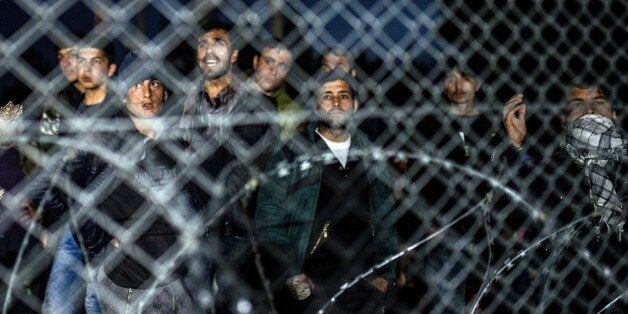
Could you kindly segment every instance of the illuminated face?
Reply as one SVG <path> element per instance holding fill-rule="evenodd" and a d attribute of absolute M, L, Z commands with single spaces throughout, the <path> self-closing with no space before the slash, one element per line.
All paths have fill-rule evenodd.
<path fill-rule="evenodd" d="M 317 101 L 316 113 L 322 120 L 328 123 L 331 128 L 340 128 L 345 127 L 348 121 L 357 110 L 358 108 L 358 104 L 357 100 L 353 98 L 350 85 L 345 81 L 341 79 L 325 83 L 321 88 L 320 88 Z"/>
<path fill-rule="evenodd" d="M 445 80 L 445 92 L 450 102 L 456 104 L 468 103 L 473 101 L 475 97 L 476 93 L 479 89 L 480 85 L 474 78 L 464 75 L 457 69 L 452 69 L 448 74 Z"/>
<path fill-rule="evenodd" d="M 355 76 L 355 71 L 351 69 L 351 67 L 346 57 L 341 55 L 337 55 L 332 53 L 328 53 L 323 56 L 322 60 L 321 69 L 325 72 L 329 72 L 338 67 L 344 71 L 348 73 L 353 76 Z"/>
<path fill-rule="evenodd" d="M 115 70 L 115 65 L 110 64 L 105 54 L 102 50 L 95 48 L 81 48 L 78 52 L 78 82 L 87 90 L 94 90 L 106 85 L 108 81 L 108 78 L 112 76 Z"/>
<path fill-rule="evenodd" d="M 196 55 L 198 64 L 206 80 L 213 80 L 224 76 L 230 71 L 232 64 L 237 61 L 238 51 L 232 49 L 232 45 L 226 31 L 221 29 L 215 29 L 207 32 L 197 39 Z"/>
<path fill-rule="evenodd" d="M 125 105 L 131 116 L 142 118 L 150 118 L 156 116 L 161 109 L 163 104 L 167 99 L 166 91 L 160 80 L 145 80 L 138 83 L 129 88 L 126 95 Z"/>
<path fill-rule="evenodd" d="M 78 77 L 77 72 L 77 65 L 78 55 L 76 47 L 65 47 L 67 48 L 62 48 L 58 50 L 57 56 L 60 68 L 68 81 L 73 82 L 77 81 Z"/>
<path fill-rule="evenodd" d="M 567 122 L 571 122 L 587 114 L 593 114 L 603 116 L 611 119 L 615 119 L 615 112 L 613 111 L 608 99 L 600 89 L 596 87 L 586 88 L 582 88 L 573 86 L 570 91 L 568 102 L 566 106 L 566 116 Z"/>
<path fill-rule="evenodd" d="M 254 80 L 259 86 L 264 93 L 271 93 L 279 88 L 285 79 L 292 63 L 292 55 L 289 50 L 282 49 L 264 48 L 260 56 L 255 56 L 253 62 L 253 66 L 255 70 L 253 77 Z"/>

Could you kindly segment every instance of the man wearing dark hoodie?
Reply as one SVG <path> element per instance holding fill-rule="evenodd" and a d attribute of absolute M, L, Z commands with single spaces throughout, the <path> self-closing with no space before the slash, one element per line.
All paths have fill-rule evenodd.
<path fill-rule="evenodd" d="M 96 288 L 104 313 L 134 312 L 195 312 L 193 299 L 182 278 L 188 272 L 184 262 L 190 247 L 181 239 L 196 236 L 195 230 L 201 230 L 202 221 L 196 214 L 193 195 L 186 187 L 184 177 L 179 170 L 168 140 L 162 140 L 162 135 L 168 126 L 167 121 L 160 118 L 170 94 L 165 85 L 166 80 L 159 62 L 146 58 L 140 58 L 130 55 L 125 59 L 120 72 L 120 95 L 124 105 L 123 114 L 117 115 L 111 123 L 115 127 L 110 142 L 115 143 L 112 151 L 105 156 L 82 155 L 74 161 L 73 168 L 79 177 L 96 163 L 102 163 L 103 170 L 97 177 L 79 178 L 80 181 L 89 181 L 83 193 L 94 197 L 93 202 L 77 203 L 75 214 L 80 226 L 79 236 L 90 259 L 98 269 Z"/>

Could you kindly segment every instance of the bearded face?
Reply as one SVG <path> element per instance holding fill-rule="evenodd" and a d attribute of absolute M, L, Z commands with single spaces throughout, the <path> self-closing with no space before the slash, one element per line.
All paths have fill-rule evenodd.
<path fill-rule="evenodd" d="M 356 99 L 353 98 L 350 84 L 341 79 L 328 82 L 322 85 L 319 91 L 316 112 L 321 121 L 329 125 L 331 129 L 345 128 L 350 119 L 356 111 L 358 107 L 358 103 Z"/>
<path fill-rule="evenodd" d="M 228 34 L 225 30 L 219 29 L 215 29 L 207 32 L 198 38 L 196 50 L 197 62 L 205 79 L 210 80 L 216 79 L 225 76 L 231 69 L 232 64 L 237 61 L 238 50 L 232 50 L 232 44 L 229 39 Z"/>

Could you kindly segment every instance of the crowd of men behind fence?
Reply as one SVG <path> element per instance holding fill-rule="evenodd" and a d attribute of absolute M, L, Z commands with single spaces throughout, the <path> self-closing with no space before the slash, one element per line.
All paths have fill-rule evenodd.
<path fill-rule="evenodd" d="M 23 256 L 37 257 L 38 270 L 16 282 L 3 274 L 1 283 L 11 289 L 5 296 L 5 309 L 42 311 L 48 313 L 152 313 L 156 312 L 201 313 L 313 313 L 322 309 L 330 313 L 509 311 L 597 311 L 625 292 L 628 266 L 625 261 L 626 140 L 607 94 L 598 82 L 564 82 L 568 93 L 560 118 L 564 130 L 557 136 L 542 123 L 528 118 L 525 95 L 518 94 L 501 104 L 501 117 L 476 104 L 484 82 L 471 66 L 452 55 L 444 72 L 443 88 L 444 104 L 412 114 L 413 124 L 357 118 L 368 93 L 360 84 L 349 50 L 331 46 L 321 58 L 320 71 L 308 81 L 308 92 L 293 93 L 284 82 L 296 60 L 289 48 L 273 37 L 262 40 L 248 78 L 235 68 L 242 39 L 226 23 L 208 22 L 196 42 L 197 79 L 183 90 L 168 72 L 164 62 L 136 50 L 119 59 L 109 41 L 88 36 L 78 43 L 57 48 L 59 65 L 69 84 L 43 108 L 41 118 L 26 127 L 18 127 L 15 105 L 2 107 L 3 134 L 13 142 L 2 141 L 2 206 L 16 222 L 2 228 L 2 263 L 8 271 L 36 266 Z M 492 283 L 501 265 L 532 245 L 525 262 L 508 269 L 508 281 Z M 395 259 L 389 258 L 424 239 L 430 240 Z M 536 139 L 550 132 L 551 143 Z M 626 300 L 617 302 L 615 309 L 626 309 Z M 610 275 L 599 269 L 613 268 Z"/>

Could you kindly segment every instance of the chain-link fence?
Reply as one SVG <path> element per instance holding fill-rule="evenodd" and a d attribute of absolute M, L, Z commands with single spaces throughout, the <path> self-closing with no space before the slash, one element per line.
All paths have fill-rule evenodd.
<path fill-rule="evenodd" d="M 63 312 L 101 309 L 114 312 L 212 312 L 229 313 L 341 311 L 368 312 L 628 312 L 628 261 L 625 257 L 626 149 L 626 45 L 628 12 L 626 1 L 469 2 L 465 1 L 28 1 L 0 1 L 2 104 L 15 103 L 0 110 L 2 263 L 0 270 L 3 312 Z M 219 21 L 233 26 L 222 34 L 223 25 L 206 22 Z M 101 51 L 92 56 L 87 46 Z M 69 46 L 71 55 L 59 53 Z"/>

